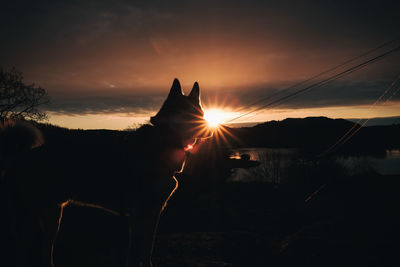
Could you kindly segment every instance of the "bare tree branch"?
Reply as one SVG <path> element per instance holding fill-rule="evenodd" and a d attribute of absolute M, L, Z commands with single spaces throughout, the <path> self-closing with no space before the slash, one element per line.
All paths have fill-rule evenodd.
<path fill-rule="evenodd" d="M 19 119 L 31 119 L 40 121 L 47 119 L 47 115 L 44 111 L 40 110 L 40 106 L 44 105 L 49 103 L 49 98 L 46 90 L 40 87 L 37 87 L 33 84 L 27 85 L 23 83 L 23 78 L 22 73 L 18 71 L 14 68 L 8 71 L 4 69 L 0 68 L 0 119 L 18 118 Z"/>

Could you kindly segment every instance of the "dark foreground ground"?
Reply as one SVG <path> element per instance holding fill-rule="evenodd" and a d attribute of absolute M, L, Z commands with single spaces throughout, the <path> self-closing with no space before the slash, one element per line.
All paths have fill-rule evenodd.
<path fill-rule="evenodd" d="M 310 188 L 304 189 L 294 185 L 284 185 L 277 187 L 267 183 L 228 183 L 217 190 L 188 187 L 182 180 L 179 190 L 171 200 L 161 219 L 154 253 L 153 262 L 155 266 L 400 266 L 398 237 L 400 232 L 400 176 L 365 175 L 337 180 L 327 185 L 306 204 L 304 200 L 310 192 Z M 122 266 L 127 250 L 127 229 L 125 219 L 107 214 L 99 210 L 77 207 L 67 207 L 65 212 L 55 250 L 55 263 L 57 267 L 77 266 Z"/>

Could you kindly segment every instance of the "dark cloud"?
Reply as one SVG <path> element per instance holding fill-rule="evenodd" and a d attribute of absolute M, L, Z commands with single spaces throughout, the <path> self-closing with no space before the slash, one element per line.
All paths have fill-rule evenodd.
<path fill-rule="evenodd" d="M 384 95 L 385 90 L 389 88 L 392 81 L 381 81 L 379 82 L 367 83 L 363 82 L 343 83 L 338 83 L 331 85 L 324 86 L 324 88 L 317 89 L 306 93 L 292 99 L 282 104 L 283 107 L 296 108 L 311 108 L 318 107 L 341 106 L 370 105 L 379 99 L 382 94 L 383 98 L 378 102 L 382 104 L 390 98 L 390 101 L 400 101 L 400 95 L 392 95 L 400 85 L 400 84 L 393 88 Z"/>
<path fill-rule="evenodd" d="M 23 71 L 28 81 L 34 81 L 48 90 L 53 99 L 52 105 L 48 109 L 55 112 L 77 114 L 121 111 L 126 112 L 154 110 L 159 107 L 171 81 L 176 76 L 182 77 L 187 84 L 199 79 L 207 102 L 217 98 L 222 99 L 231 105 L 245 105 L 330 67 L 398 35 L 400 26 L 398 18 L 399 1 L 220 1 L 93 1 L 49 1 L 8 1 L 0 7 L 0 30 L 2 38 L 0 45 L 0 63 L 5 66 L 15 66 Z M 364 71 L 287 102 L 284 106 L 292 108 L 364 104 L 375 99 L 400 68 L 399 54 L 381 64 L 375 65 Z"/>
<path fill-rule="evenodd" d="M 369 105 L 376 101 L 382 95 L 381 103 L 387 100 L 393 102 L 400 101 L 400 93 L 397 91 L 400 86 L 398 81 L 395 86 L 391 87 L 394 80 L 389 80 L 368 82 L 364 81 L 344 81 L 328 84 L 313 88 L 310 90 L 295 96 L 286 99 L 285 97 L 302 89 L 307 87 L 310 83 L 300 86 L 294 87 L 288 86 L 262 87 L 256 88 L 249 93 L 242 89 L 238 88 L 234 93 L 228 94 L 229 98 L 226 102 L 240 103 L 240 106 L 249 107 L 264 107 L 262 106 L 285 108 L 309 108 L 337 106 Z M 214 96 L 209 99 L 219 98 Z M 220 92 L 219 95 L 225 94 Z M 384 94 L 387 89 L 388 91 Z"/>
<path fill-rule="evenodd" d="M 112 113 L 141 114 L 148 114 L 153 112 L 159 108 L 165 99 L 165 95 L 150 94 L 148 95 L 126 94 L 100 94 L 78 93 L 69 95 L 59 94 L 53 97 L 51 103 L 44 108 L 52 113 L 76 115 L 89 114 Z"/>
<path fill-rule="evenodd" d="M 45 109 L 54 113 L 75 115 L 84 114 L 116 113 L 137 114 L 152 114 L 160 108 L 167 95 L 167 90 L 162 94 L 157 93 L 141 94 L 133 93 L 129 94 L 93 93 L 58 94 L 53 96 L 51 104 Z M 376 101 L 383 94 L 380 105 L 389 98 L 391 102 L 400 101 L 400 93 L 394 94 L 400 85 L 399 83 L 385 94 L 384 93 L 393 82 L 388 80 L 387 81 L 365 82 L 339 82 L 322 86 L 283 101 L 278 104 L 268 105 L 268 107 L 287 108 L 291 109 L 312 108 L 339 106 L 370 105 Z M 279 87 L 264 87 L 256 88 L 249 93 L 242 88 L 236 88 L 228 90 L 212 91 L 204 92 L 202 96 L 204 106 L 212 106 L 216 103 L 221 103 L 233 110 L 238 110 L 242 108 L 243 112 L 275 102 L 282 97 L 294 92 L 299 89 L 304 88 L 305 86 L 293 88 L 289 90 Z"/>
<path fill-rule="evenodd" d="M 360 42 L 385 39 L 398 33 L 398 23 L 396 23 L 399 5 L 398 1 L 309 1 L 305 2 L 293 1 L 124 1 L 10 1 L 2 7 L 2 31 L 10 41 L 25 40 L 51 44 L 66 41 L 104 41 L 104 37 L 119 35 L 130 36 L 134 38 L 143 37 L 153 34 L 161 34 L 175 37 L 185 33 L 192 37 L 196 36 L 200 38 L 221 36 L 232 40 L 252 37 L 256 41 L 278 42 L 285 41 L 297 41 L 296 46 L 318 47 L 322 44 L 335 46 L 339 43 L 348 44 L 356 40 Z M 287 42 L 287 47 L 294 44 Z M 200 42 L 208 42 L 205 38 Z"/>

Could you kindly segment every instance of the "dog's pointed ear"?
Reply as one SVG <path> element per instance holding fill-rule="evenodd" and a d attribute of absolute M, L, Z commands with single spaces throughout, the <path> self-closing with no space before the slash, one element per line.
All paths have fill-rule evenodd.
<path fill-rule="evenodd" d="M 196 82 L 195 82 L 191 91 L 189 95 L 190 98 L 198 102 L 200 99 L 200 93 L 199 84 Z"/>
<path fill-rule="evenodd" d="M 173 97 L 181 95 L 183 95 L 180 83 L 178 79 L 176 78 L 175 78 L 172 85 L 169 95 L 169 97 Z"/>

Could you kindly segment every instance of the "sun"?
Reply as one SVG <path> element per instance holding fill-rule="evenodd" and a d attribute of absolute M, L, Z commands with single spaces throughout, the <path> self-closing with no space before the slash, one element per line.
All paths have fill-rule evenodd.
<path fill-rule="evenodd" d="M 228 115 L 227 113 L 222 110 L 218 109 L 208 109 L 210 110 L 205 110 L 204 117 L 204 118 L 207 122 L 208 126 L 211 128 L 216 128 L 227 119 Z"/>

